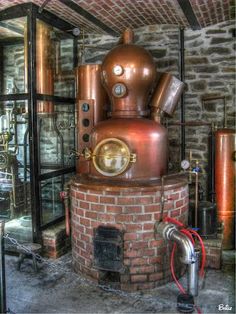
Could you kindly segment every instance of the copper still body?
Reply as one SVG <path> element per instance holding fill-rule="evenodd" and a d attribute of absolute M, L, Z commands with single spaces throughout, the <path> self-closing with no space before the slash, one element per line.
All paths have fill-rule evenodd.
<path fill-rule="evenodd" d="M 215 160 L 215 175 L 216 197 L 217 211 L 218 221 L 223 223 L 223 249 L 234 249 L 235 223 L 235 162 L 236 140 L 236 134 L 234 130 L 230 129 L 222 129 L 215 132 L 215 145 L 216 149 Z"/>
<path fill-rule="evenodd" d="M 50 37 L 50 33 L 52 28 L 43 22 L 38 19 L 36 26 L 36 71 L 37 93 L 49 95 L 53 95 L 54 91 L 54 80 L 53 76 L 52 55 L 52 51 L 53 47 L 52 42 Z M 39 101 L 37 105 L 37 113 L 53 113 L 54 109 L 53 102 L 49 101 Z"/>
<path fill-rule="evenodd" d="M 123 36 L 123 44 L 118 45 L 107 54 L 102 64 L 102 82 L 109 96 L 111 103 L 111 119 L 105 121 L 96 125 L 91 136 L 91 148 L 93 152 L 96 151 L 90 170 L 90 176 L 94 178 L 104 178 L 105 171 L 110 180 L 132 181 L 143 180 L 154 180 L 166 173 L 167 169 L 168 152 L 167 143 L 167 132 L 165 128 L 159 124 L 143 117 L 148 115 L 147 103 L 149 94 L 154 85 L 156 77 L 156 71 L 154 62 L 152 56 L 143 48 L 132 43 L 133 36 L 131 31 L 126 31 Z M 109 139 L 119 139 L 123 143 L 116 145 L 113 140 L 109 141 Z M 96 147 L 107 139 L 100 151 Z M 121 169 L 128 159 L 130 159 L 123 172 Z M 126 155 L 122 157 L 125 150 L 124 143 L 127 144 Z M 103 169 L 103 171 L 99 171 L 99 167 Z"/>
<path fill-rule="evenodd" d="M 101 66 L 101 75 L 100 80 L 105 89 L 110 101 L 110 111 L 106 114 L 112 118 L 99 122 L 96 117 L 102 117 L 104 103 L 97 103 L 94 109 L 94 127 L 91 132 L 88 145 L 84 147 L 84 153 L 80 151 L 80 158 L 89 161 L 89 166 L 87 169 L 88 176 L 92 179 L 105 179 L 109 176 L 109 180 L 119 182 L 137 182 L 157 180 L 161 176 L 167 173 L 168 150 L 167 131 L 159 122 L 150 119 L 150 110 L 148 107 L 148 103 L 151 93 L 155 87 L 157 74 L 154 61 L 150 53 L 142 47 L 133 44 L 134 33 L 128 28 L 122 36 L 119 44 L 106 55 Z M 77 77 L 83 90 L 79 92 L 79 99 L 93 97 L 92 91 L 88 90 L 95 87 L 95 99 L 96 97 L 96 87 L 92 86 L 94 80 L 98 86 L 99 80 L 94 75 L 92 79 L 87 78 L 89 71 L 84 65 L 82 73 L 78 72 Z M 170 88 L 167 94 L 172 93 L 170 97 L 174 100 L 176 106 L 178 98 L 181 93 L 178 88 L 174 91 Z M 161 109 L 165 108 L 167 101 L 163 99 Z M 172 76 L 168 76 L 169 82 L 172 80 Z M 98 92 L 98 98 L 100 102 L 101 98 Z M 175 96 L 177 90 L 179 91 L 177 96 Z M 179 83 L 182 89 L 182 82 Z M 80 107 L 84 104 L 80 103 Z"/>

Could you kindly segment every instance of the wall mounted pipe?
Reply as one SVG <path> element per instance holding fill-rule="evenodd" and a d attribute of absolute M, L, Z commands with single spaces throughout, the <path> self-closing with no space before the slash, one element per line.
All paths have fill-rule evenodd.
<path fill-rule="evenodd" d="M 180 71 L 180 79 L 184 84 L 185 80 L 185 65 L 184 58 L 185 60 L 184 36 L 184 29 L 182 28 L 181 27 L 179 32 L 180 50 L 180 61 L 179 65 Z M 183 124 L 181 126 L 181 160 L 184 160 L 185 158 L 185 125 Z M 185 98 L 184 91 L 181 96 L 180 116 L 181 123 L 186 123 L 185 122 Z"/>

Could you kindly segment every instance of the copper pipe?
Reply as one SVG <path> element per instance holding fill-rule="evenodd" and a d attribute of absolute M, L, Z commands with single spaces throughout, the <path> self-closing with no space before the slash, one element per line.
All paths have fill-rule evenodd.
<path fill-rule="evenodd" d="M 212 123 L 211 122 L 199 121 L 187 121 L 189 122 L 180 123 L 182 122 L 168 123 L 168 126 L 179 126 L 183 125 L 188 126 L 212 126 Z"/>
<path fill-rule="evenodd" d="M 128 28 L 124 31 L 123 36 L 123 44 L 132 44 L 134 41 L 134 33 L 132 29 Z"/>
<path fill-rule="evenodd" d="M 216 152 L 215 157 L 215 176 L 216 198 L 218 221 L 223 223 L 224 227 L 223 230 L 223 249 L 230 249 L 234 248 L 234 235 L 235 199 L 235 162 L 233 156 L 236 150 L 236 135 L 234 130 L 230 129 L 221 129 L 215 132 L 215 148 Z"/>
<path fill-rule="evenodd" d="M 52 28 L 42 21 L 38 20 L 36 26 L 36 80 L 37 84 L 36 85 L 37 93 L 49 95 L 53 95 L 54 91 L 54 83 L 52 61 L 52 42 L 50 37 L 50 33 Z M 49 101 L 39 101 L 37 111 L 40 113 L 54 113 L 54 106 L 53 102 Z"/>

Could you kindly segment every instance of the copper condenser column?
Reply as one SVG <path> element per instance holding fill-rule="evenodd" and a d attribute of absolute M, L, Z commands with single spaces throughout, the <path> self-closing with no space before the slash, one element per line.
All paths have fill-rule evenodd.
<path fill-rule="evenodd" d="M 101 64 L 85 64 L 79 66 L 76 70 L 76 81 L 77 101 L 76 99 L 77 107 L 77 124 L 78 128 L 77 149 L 80 153 L 86 147 L 90 144 L 90 135 L 93 127 L 99 122 L 106 118 L 106 106 L 108 102 L 107 95 L 102 85 L 101 80 Z M 88 173 L 89 163 L 81 156 L 76 165 L 77 173 Z"/>
<path fill-rule="evenodd" d="M 216 131 L 215 136 L 216 146 L 215 169 L 216 200 L 217 208 L 218 221 L 223 223 L 223 249 L 234 249 L 234 234 L 235 227 L 234 223 L 235 215 L 235 160 L 236 140 L 235 131 L 231 129 L 223 129 Z"/>
<path fill-rule="evenodd" d="M 37 93 L 42 94 L 53 95 L 54 91 L 53 69 L 52 64 L 52 42 L 50 37 L 50 33 L 52 28 L 43 22 L 38 19 L 36 30 L 36 71 Z M 38 110 L 37 109 L 38 113 L 53 113 L 54 109 L 54 104 L 50 101 L 40 101 L 37 106 Z"/>

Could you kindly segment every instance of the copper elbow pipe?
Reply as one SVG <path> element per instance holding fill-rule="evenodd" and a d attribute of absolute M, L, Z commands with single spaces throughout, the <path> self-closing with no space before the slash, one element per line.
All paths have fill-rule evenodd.
<path fill-rule="evenodd" d="M 151 100 L 151 110 L 152 112 L 163 111 L 169 115 L 172 116 L 185 87 L 185 84 L 172 75 L 168 73 L 163 73 L 161 76 L 155 91 Z"/>

